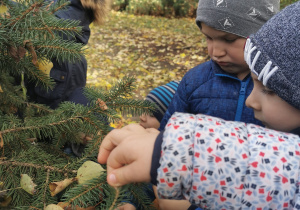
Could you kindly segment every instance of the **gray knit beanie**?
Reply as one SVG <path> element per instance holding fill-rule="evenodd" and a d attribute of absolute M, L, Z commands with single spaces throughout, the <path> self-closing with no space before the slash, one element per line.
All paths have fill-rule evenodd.
<path fill-rule="evenodd" d="M 199 0 L 196 21 L 197 25 L 201 28 L 201 22 L 217 30 L 220 30 L 246 38 L 251 34 L 257 32 L 261 26 L 275 14 L 279 11 L 280 0 Z"/>
<path fill-rule="evenodd" d="M 278 96 L 296 108 L 300 110 L 300 1 L 287 7 L 272 18 L 255 34 L 250 36 L 247 40 L 244 53 L 245 59 L 251 70 L 251 71 L 257 75 L 259 80 L 267 87 L 274 91 Z"/>

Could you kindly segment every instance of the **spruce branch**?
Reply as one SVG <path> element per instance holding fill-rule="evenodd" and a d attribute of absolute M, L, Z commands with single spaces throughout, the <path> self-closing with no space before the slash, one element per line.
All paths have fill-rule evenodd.
<path fill-rule="evenodd" d="M 107 184 L 106 181 L 106 173 L 103 173 L 102 175 L 96 178 L 92 179 L 87 182 L 83 184 L 78 185 L 71 188 L 65 193 L 62 199 L 62 201 L 70 206 L 74 207 L 75 206 L 87 207 L 93 203 L 97 204 L 101 203 L 102 200 L 104 196 L 104 194 L 103 190 L 109 188 L 113 188 Z"/>
<path fill-rule="evenodd" d="M 133 87 L 133 83 L 135 82 L 135 78 L 133 77 L 124 77 L 123 79 L 119 81 L 116 85 L 113 86 L 109 92 L 110 95 L 109 96 L 105 101 L 109 102 L 121 97 L 125 97 L 131 95 Z"/>
<path fill-rule="evenodd" d="M 57 172 L 65 174 L 66 173 L 77 173 L 77 170 L 63 169 L 58 168 L 56 167 L 44 165 L 33 164 L 31 163 L 27 163 L 15 161 L 6 161 L 0 160 L 0 165 L 7 166 L 14 166 L 25 167 L 39 169 L 48 170 Z"/>
<path fill-rule="evenodd" d="M 82 117 L 80 116 L 75 116 L 75 117 L 67 119 L 57 122 L 50 123 L 42 126 L 25 126 L 14 128 L 9 129 L 0 131 L 0 135 L 3 134 L 11 133 L 16 132 L 24 131 L 29 130 L 39 130 L 43 128 L 56 127 L 59 125 L 63 125 L 67 123 L 68 122 L 77 121 L 82 119 Z"/>
<path fill-rule="evenodd" d="M 13 26 L 14 25 L 19 21 L 22 19 L 24 19 L 26 15 L 35 10 L 43 5 L 43 3 L 41 2 L 37 2 L 35 3 L 34 3 L 26 10 L 18 17 L 17 17 L 9 23 L 9 26 Z"/>
<path fill-rule="evenodd" d="M 41 18 L 42 23 L 44 26 L 45 30 L 47 30 L 51 35 L 54 40 L 55 36 L 54 34 L 50 29 L 43 19 L 40 13 L 39 14 Z"/>
<path fill-rule="evenodd" d="M 0 194 L 7 192 L 12 190 L 21 189 L 21 187 L 17 187 L 17 188 L 2 190 L 0 192 Z"/>
<path fill-rule="evenodd" d="M 51 13 L 53 14 L 58 11 L 66 7 L 69 3 L 67 0 L 66 2 L 62 3 L 62 4 L 57 6 L 56 8 L 52 9 Z"/>

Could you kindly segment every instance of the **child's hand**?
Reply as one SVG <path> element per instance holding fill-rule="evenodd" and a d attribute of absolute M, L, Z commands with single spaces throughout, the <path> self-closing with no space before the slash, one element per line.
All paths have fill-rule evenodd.
<path fill-rule="evenodd" d="M 137 124 L 131 124 L 119 129 L 115 129 L 110 132 L 104 139 L 100 147 L 98 157 L 98 162 L 102 164 L 107 163 L 107 169 L 108 173 L 107 180 L 110 185 L 115 186 L 119 186 L 134 182 L 149 182 L 151 178 L 150 175 L 150 171 L 152 156 L 155 140 L 159 133 L 159 131 L 155 129 L 145 129 L 141 126 Z"/>
<path fill-rule="evenodd" d="M 127 203 L 125 204 L 124 204 L 115 209 L 116 210 L 136 210 L 136 207 L 134 205 Z"/>
<path fill-rule="evenodd" d="M 87 142 L 92 140 L 93 139 L 93 135 L 88 135 L 84 133 L 80 132 L 78 134 L 82 142 L 81 143 L 85 145 L 87 144 Z"/>

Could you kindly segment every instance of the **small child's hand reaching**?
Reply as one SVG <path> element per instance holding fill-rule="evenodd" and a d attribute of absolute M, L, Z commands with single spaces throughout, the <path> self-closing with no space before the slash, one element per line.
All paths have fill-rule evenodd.
<path fill-rule="evenodd" d="M 115 210 L 136 210 L 136 207 L 133 205 L 128 203 L 124 203 L 126 204 L 123 204 L 116 208 Z"/>
<path fill-rule="evenodd" d="M 159 133 L 159 131 L 155 129 L 145 129 L 141 126 L 137 124 L 131 124 L 119 129 L 115 129 L 110 132 L 104 139 L 100 147 L 98 157 L 98 162 L 102 164 L 107 163 L 107 172 L 108 170 L 107 182 L 112 186 L 121 186 L 129 183 L 136 182 L 149 182 L 151 178 L 150 176 L 150 172 L 152 156 L 155 140 Z"/>

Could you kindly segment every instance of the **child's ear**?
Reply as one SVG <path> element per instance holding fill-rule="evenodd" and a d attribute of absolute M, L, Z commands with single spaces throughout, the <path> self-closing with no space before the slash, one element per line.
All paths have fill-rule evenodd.
<path fill-rule="evenodd" d="M 244 45 L 243 50 L 245 50 L 246 43 L 248 38 L 249 38 L 249 36 L 247 37 L 246 38 Z"/>
<path fill-rule="evenodd" d="M 105 18 L 109 12 L 111 7 L 111 0 L 81 0 L 81 2 L 84 8 L 89 9 L 91 9 L 93 12 L 94 20 L 94 24 L 99 25 L 103 23 Z"/>
<path fill-rule="evenodd" d="M 200 28 L 201 31 L 202 29 L 201 21 L 196 21 L 197 26 Z"/>

